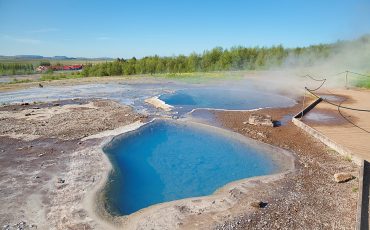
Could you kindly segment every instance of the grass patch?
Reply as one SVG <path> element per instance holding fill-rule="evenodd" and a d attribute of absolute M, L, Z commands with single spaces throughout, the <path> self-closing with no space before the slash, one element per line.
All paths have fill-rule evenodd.
<path fill-rule="evenodd" d="M 336 154 L 337 156 L 338 152 L 337 151 L 327 146 L 325 148 L 328 153 L 332 154 Z"/>
<path fill-rule="evenodd" d="M 356 87 L 365 88 L 370 89 L 370 77 L 365 79 L 362 79 L 358 80 L 355 84 Z"/>
<path fill-rule="evenodd" d="M 13 84 L 22 83 L 26 83 L 33 82 L 33 80 L 29 79 L 22 79 L 20 80 L 15 78 L 10 82 L 7 83 L 9 84 Z"/>
<path fill-rule="evenodd" d="M 348 155 L 347 154 L 344 158 L 346 161 L 351 162 L 352 162 L 352 156 Z"/>
<path fill-rule="evenodd" d="M 366 74 L 358 76 L 357 75 L 353 82 L 353 85 L 357 87 L 370 89 L 370 73 L 366 73 Z"/>
<path fill-rule="evenodd" d="M 78 73 L 73 73 L 71 74 L 45 74 L 40 77 L 40 81 L 48 81 L 57 80 L 68 79 L 72 79 L 83 78 L 84 76 Z"/>
<path fill-rule="evenodd" d="M 219 71 L 215 72 L 204 72 L 182 73 L 167 73 L 159 74 L 147 75 L 161 78 L 170 79 L 181 81 L 186 83 L 197 84 L 207 83 L 208 81 L 219 80 L 225 80 L 223 79 L 234 80 L 241 79 L 242 77 L 245 73 L 245 71 Z"/>

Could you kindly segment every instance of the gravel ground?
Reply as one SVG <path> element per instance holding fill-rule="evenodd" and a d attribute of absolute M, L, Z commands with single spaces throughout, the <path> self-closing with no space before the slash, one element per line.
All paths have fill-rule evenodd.
<path fill-rule="evenodd" d="M 357 178 L 359 167 L 309 136 L 297 127 L 291 121 L 285 122 L 279 127 L 252 126 L 246 123 L 251 113 L 270 114 L 274 120 L 285 120 L 302 109 L 298 102 L 296 107 L 278 109 L 264 109 L 257 112 L 236 112 L 218 111 L 214 113 L 223 128 L 227 128 L 244 135 L 295 152 L 298 157 L 299 164 L 297 172 L 289 174 L 282 179 L 272 183 L 259 185 L 255 188 L 258 199 L 267 203 L 266 207 L 257 209 L 253 212 L 240 210 L 240 214 L 229 217 L 222 223 L 216 225 L 214 229 L 355 229 L 356 209 L 358 194 L 358 178 L 345 183 L 335 183 L 333 176 L 337 172 L 352 172 Z"/>
<path fill-rule="evenodd" d="M 107 229 L 96 222 L 82 204 L 86 192 L 92 189 L 101 178 L 104 167 L 102 154 L 97 154 L 96 149 L 100 146 L 102 139 L 82 140 L 85 137 L 126 125 L 146 118 L 132 112 L 130 108 L 108 100 L 69 100 L 51 103 L 17 105 L 0 107 L 0 227 L 12 229 L 72 229 Z M 349 161 L 307 135 L 289 121 L 291 116 L 302 108 L 299 104 L 293 108 L 266 109 L 256 112 L 271 115 L 273 119 L 283 121 L 281 127 L 271 127 L 253 126 L 246 123 L 251 112 L 213 111 L 218 125 L 252 138 L 295 152 L 298 158 L 297 170 L 276 180 L 254 179 L 246 191 L 229 191 L 238 201 L 234 206 L 230 204 L 230 208 L 221 212 L 213 210 L 189 213 L 176 228 L 195 229 L 354 229 L 355 221 L 358 182 L 357 178 L 345 183 L 334 183 L 333 174 L 340 172 L 352 172 L 357 176 L 358 166 Z M 166 215 L 159 218 L 166 219 Z"/>
<path fill-rule="evenodd" d="M 124 106 L 116 102 L 105 100 L 96 100 L 91 102 L 84 100 L 69 100 L 67 101 L 50 103 L 41 105 L 33 104 L 7 106 L 0 108 L 0 135 L 21 135 L 49 137 L 53 137 L 67 140 L 70 139 L 77 139 L 89 136 L 106 130 L 110 130 L 125 124 L 130 123 L 137 119 L 137 115 L 132 114 L 132 110 L 129 106 Z"/>
<path fill-rule="evenodd" d="M 145 118 L 133 112 L 131 108 L 109 100 L 69 100 L 50 103 L 14 105 L 0 107 L 0 228 L 8 229 L 91 229 L 95 224 L 81 205 L 86 190 L 92 187 L 98 181 L 102 170 L 102 164 L 101 155 L 91 154 L 92 149 L 98 149 L 102 139 L 95 139 L 84 141 L 81 138 L 129 124 Z"/>

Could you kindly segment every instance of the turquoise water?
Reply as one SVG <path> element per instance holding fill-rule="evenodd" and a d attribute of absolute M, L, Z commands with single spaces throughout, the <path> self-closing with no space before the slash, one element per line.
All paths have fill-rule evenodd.
<path fill-rule="evenodd" d="M 205 88 L 190 88 L 188 89 L 179 90 L 173 93 L 163 94 L 159 98 L 168 104 L 176 107 L 175 110 L 181 107 L 180 111 L 188 112 L 196 108 L 209 108 L 233 110 L 245 110 L 272 107 L 283 107 L 292 106 L 295 104 L 295 100 L 279 95 L 255 90 L 250 88 L 242 89 Z"/>
<path fill-rule="evenodd" d="M 163 113 L 163 111 L 159 111 L 143 101 L 148 98 L 159 95 L 161 99 L 170 104 L 175 106 L 174 111 L 180 117 L 193 109 L 200 108 L 228 109 L 239 110 L 254 109 L 268 107 L 285 107 L 294 105 L 295 101 L 287 97 L 274 93 L 268 93 L 264 91 L 255 89 L 252 85 L 241 82 L 229 88 L 222 88 L 219 86 L 199 86 L 195 85 L 164 82 L 149 84 L 122 84 L 118 83 L 100 84 L 92 84 L 68 86 L 57 86 L 55 87 L 46 85 L 42 88 L 30 88 L 8 92 L 0 92 L 0 103 L 12 103 L 42 101 L 49 101 L 62 100 L 76 98 L 86 99 L 97 98 L 105 98 L 115 100 L 123 104 L 129 105 L 139 112 L 154 114 Z M 175 94 L 167 93 L 174 90 Z"/>
<path fill-rule="evenodd" d="M 232 181 L 253 176 L 270 174 L 278 170 L 278 166 L 264 153 L 247 143 L 238 139 L 234 139 L 223 134 L 181 123 L 159 120 L 148 124 L 135 131 L 124 134 L 116 138 L 104 148 L 114 167 L 114 171 L 110 176 L 107 188 L 107 206 L 111 213 L 118 215 L 127 215 L 154 204 L 185 198 L 201 196 L 212 194 L 215 190 Z"/>

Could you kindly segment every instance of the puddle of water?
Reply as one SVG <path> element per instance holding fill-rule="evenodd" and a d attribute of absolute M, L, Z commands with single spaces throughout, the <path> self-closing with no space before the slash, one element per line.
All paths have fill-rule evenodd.
<path fill-rule="evenodd" d="M 331 116 L 327 114 L 322 113 L 313 111 L 312 111 L 308 113 L 303 117 L 303 120 L 310 121 L 324 122 L 333 121 L 337 119 L 336 117 Z"/>
<path fill-rule="evenodd" d="M 40 74 L 32 74 L 28 75 L 4 75 L 0 76 L 0 83 L 7 83 L 11 82 L 15 80 L 36 80 L 40 78 Z"/>
<path fill-rule="evenodd" d="M 155 121 L 133 132 L 128 133 L 114 139 L 112 143 L 104 148 L 104 149 L 114 166 L 114 171 L 109 180 L 111 181 L 107 189 L 108 208 L 114 215 L 127 215 L 154 204 L 190 197 L 194 197 L 208 195 L 229 182 L 254 176 L 270 174 L 278 170 L 278 166 L 265 153 L 248 143 L 228 136 L 191 125 L 166 121 Z"/>
<path fill-rule="evenodd" d="M 286 114 L 288 115 L 284 115 L 279 121 L 275 121 L 274 126 L 278 126 L 277 127 L 285 125 L 292 120 L 292 119 L 294 115 L 292 114 Z"/>
<path fill-rule="evenodd" d="M 344 98 L 340 96 L 332 95 L 326 95 L 324 94 L 319 96 L 325 100 L 327 100 L 331 102 L 340 102 L 344 100 Z"/>
<path fill-rule="evenodd" d="M 2 77 L 0 77 L 0 83 L 8 83 L 12 81 L 10 78 Z"/>
<path fill-rule="evenodd" d="M 197 109 L 186 115 L 187 118 L 191 118 L 191 120 L 192 120 L 203 123 L 210 124 L 215 126 L 219 126 L 219 123 L 216 118 L 215 114 L 212 110 L 206 109 Z"/>
<path fill-rule="evenodd" d="M 237 110 L 243 110 L 270 107 L 285 107 L 294 105 L 295 101 L 287 97 L 276 94 L 259 91 L 243 86 L 243 89 L 226 90 L 219 87 L 207 88 L 203 86 L 186 84 L 169 83 L 140 84 L 123 84 L 119 83 L 97 84 L 91 84 L 68 86 L 59 86 L 39 88 L 32 88 L 9 92 L 4 92 L 0 93 L 0 103 L 5 104 L 24 102 L 33 102 L 63 100 L 77 98 L 85 99 L 94 98 L 102 98 L 115 100 L 123 104 L 132 106 L 138 112 L 149 114 L 167 114 L 164 111 L 158 110 L 143 101 L 148 98 L 159 95 L 161 99 L 167 103 L 175 106 L 174 111 L 170 113 L 180 117 L 194 109 L 199 108 L 207 108 Z"/>
<path fill-rule="evenodd" d="M 0 103 L 5 103 L 7 104 L 23 102 L 27 102 L 31 103 L 35 101 L 50 101 L 63 100 L 77 98 L 85 99 L 96 98 L 110 99 L 115 100 L 123 104 L 133 106 L 136 111 L 141 112 L 153 112 L 156 110 L 150 106 L 147 106 L 144 102 L 145 99 L 165 92 L 167 88 L 160 84 L 153 84 L 149 86 L 148 84 L 141 86 L 140 84 L 136 85 L 130 85 L 114 83 L 110 83 L 108 84 L 92 84 L 68 86 L 61 86 L 38 88 L 33 88 L 16 91 L 0 93 Z M 171 88 L 170 84 L 169 88 Z"/>

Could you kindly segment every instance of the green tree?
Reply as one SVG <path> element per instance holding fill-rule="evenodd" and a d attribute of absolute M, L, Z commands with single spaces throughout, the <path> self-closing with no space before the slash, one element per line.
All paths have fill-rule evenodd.
<path fill-rule="evenodd" d="M 42 66 L 51 66 L 51 65 L 50 61 L 41 61 L 39 65 Z"/>

